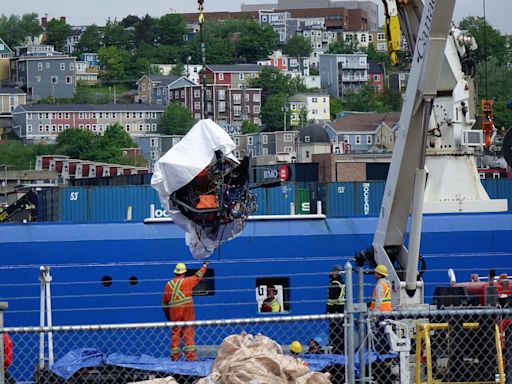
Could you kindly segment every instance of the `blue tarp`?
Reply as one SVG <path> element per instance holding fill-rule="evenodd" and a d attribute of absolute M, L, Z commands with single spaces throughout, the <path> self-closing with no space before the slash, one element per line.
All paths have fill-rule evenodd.
<path fill-rule="evenodd" d="M 50 367 L 50 371 L 67 380 L 82 368 L 89 367 L 94 367 L 106 365 L 137 369 L 146 371 L 191 376 L 204 377 L 210 375 L 213 359 L 208 359 L 190 362 L 191 361 L 173 361 L 168 358 L 155 358 L 147 355 L 137 356 L 130 356 L 117 353 L 107 354 L 99 350 L 85 348 L 71 351 L 56 362 Z M 308 363 L 308 367 L 313 371 L 321 371 L 332 365 L 345 365 L 346 359 L 344 355 L 324 354 L 307 354 L 303 356 L 303 360 Z M 366 352 L 365 357 L 366 363 L 385 360 L 396 357 L 396 354 L 383 355 L 379 355 L 375 353 L 367 354 Z M 357 372 L 359 368 L 359 360 L 356 354 L 356 368 Z"/>

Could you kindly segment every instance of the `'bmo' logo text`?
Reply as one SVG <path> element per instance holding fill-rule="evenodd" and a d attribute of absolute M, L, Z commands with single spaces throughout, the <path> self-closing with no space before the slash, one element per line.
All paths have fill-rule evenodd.
<path fill-rule="evenodd" d="M 278 172 L 279 171 L 270 169 L 268 170 L 264 170 L 263 175 L 264 179 L 277 179 L 278 177 Z"/>
<path fill-rule="evenodd" d="M 370 212 L 370 200 L 369 196 L 370 190 L 370 184 L 368 183 L 364 183 L 362 184 L 363 190 L 363 205 L 364 215 L 368 215 Z"/>

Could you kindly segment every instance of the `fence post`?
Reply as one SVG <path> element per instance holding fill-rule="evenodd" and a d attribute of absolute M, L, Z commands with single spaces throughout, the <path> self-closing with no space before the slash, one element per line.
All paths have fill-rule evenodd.
<path fill-rule="evenodd" d="M 0 330 L 2 330 L 2 332 L 0 332 L 0 384 L 5 384 L 5 372 L 4 351 L 4 339 L 3 335 L 4 321 L 4 312 L 8 307 L 8 303 L 6 302 L 0 302 Z"/>
<path fill-rule="evenodd" d="M 358 324 L 359 346 L 359 378 L 361 383 L 365 383 L 366 381 L 365 350 L 366 352 L 365 333 L 365 313 L 361 309 L 365 307 L 364 296 L 364 267 L 359 265 L 358 272 L 358 301 L 360 305 L 360 311 L 358 317 Z"/>
<path fill-rule="evenodd" d="M 353 295 L 352 272 L 352 266 L 350 262 L 345 263 L 346 289 L 345 321 L 346 353 L 346 358 L 347 370 L 346 368 L 347 378 L 346 383 L 351 384 L 355 384 L 355 359 L 354 336 L 354 310 Z"/>

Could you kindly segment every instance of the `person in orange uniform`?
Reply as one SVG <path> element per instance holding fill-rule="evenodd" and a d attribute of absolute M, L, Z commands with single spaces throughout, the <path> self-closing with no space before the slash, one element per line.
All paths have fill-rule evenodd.
<path fill-rule="evenodd" d="M 377 283 L 373 290 L 372 301 L 370 307 L 370 311 L 387 312 L 392 312 L 391 286 L 389 281 L 385 279 L 388 275 L 388 271 L 386 266 L 382 265 L 377 265 L 374 271 L 374 275 L 377 280 Z"/>
<path fill-rule="evenodd" d="M 195 320 L 195 314 L 192 293 L 193 288 L 196 287 L 205 274 L 208 264 L 206 260 L 200 269 L 192 276 L 184 277 L 187 270 L 185 263 L 178 263 L 174 269 L 175 277 L 166 284 L 162 298 L 162 309 L 168 321 L 191 321 Z M 171 341 L 171 359 L 175 361 L 179 359 L 181 353 L 180 348 L 182 333 L 184 340 L 184 350 L 185 358 L 190 361 L 196 360 L 196 355 L 194 339 L 194 328 L 189 325 L 184 327 L 173 327 Z"/>

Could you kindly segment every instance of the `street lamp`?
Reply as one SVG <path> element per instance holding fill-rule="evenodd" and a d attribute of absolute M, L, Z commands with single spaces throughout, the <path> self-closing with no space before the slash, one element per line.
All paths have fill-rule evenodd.
<path fill-rule="evenodd" d="M 4 171 L 4 201 L 6 204 L 8 200 L 7 195 L 7 169 L 9 168 L 13 168 L 14 166 L 15 165 L 5 164 L 0 164 L 0 167 L 3 167 Z"/>

